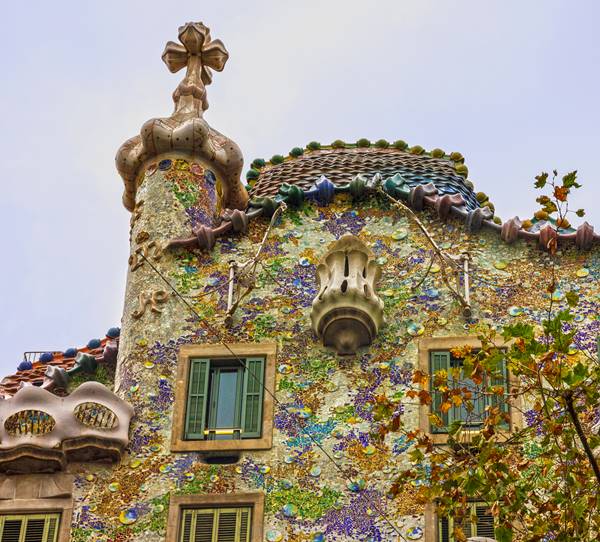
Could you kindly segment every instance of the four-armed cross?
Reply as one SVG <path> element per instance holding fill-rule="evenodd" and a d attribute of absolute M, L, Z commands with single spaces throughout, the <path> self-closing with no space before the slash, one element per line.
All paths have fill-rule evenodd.
<path fill-rule="evenodd" d="M 176 112 L 183 112 L 191 107 L 197 108 L 197 100 L 201 106 L 200 113 L 208 108 L 205 85 L 209 85 L 212 81 L 211 68 L 217 71 L 222 71 L 229 56 L 221 40 L 211 40 L 210 31 L 204 24 L 190 22 L 180 27 L 178 37 L 183 46 L 171 41 L 167 42 L 162 58 L 170 71 L 174 73 L 187 66 L 186 76 L 172 95 L 176 105 Z"/>

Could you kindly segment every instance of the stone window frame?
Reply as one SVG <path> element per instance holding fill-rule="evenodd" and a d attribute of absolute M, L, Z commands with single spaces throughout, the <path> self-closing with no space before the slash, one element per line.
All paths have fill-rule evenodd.
<path fill-rule="evenodd" d="M 424 533 L 423 542 L 439 542 L 440 537 L 438 515 L 436 512 L 436 508 L 434 503 L 428 503 L 425 505 L 424 516 Z M 479 538 L 475 539 L 479 541 Z"/>
<path fill-rule="evenodd" d="M 454 347 L 469 346 L 475 349 L 481 348 L 481 341 L 475 336 L 445 336 L 443 337 L 436 337 L 424 338 L 419 341 L 419 350 L 418 354 L 419 370 L 424 373 L 430 375 L 430 352 L 434 350 L 449 350 Z M 431 405 L 419 405 L 419 429 L 430 437 L 435 444 L 444 445 L 448 440 L 448 433 L 431 433 L 429 415 L 431 411 Z M 510 419 L 508 431 L 499 431 L 498 435 L 508 437 L 515 428 L 521 428 L 523 424 L 523 418 L 521 406 L 521 396 L 509 401 L 509 413 Z M 518 387 L 518 379 L 508 370 L 508 389 Z M 469 430 L 462 432 L 466 439 L 479 433 L 478 429 L 474 431 Z M 508 347 L 512 342 L 501 342 L 500 347 Z"/>
<path fill-rule="evenodd" d="M 13 475 L 2 475 L 0 479 L 0 515 L 59 514 L 60 518 L 56 542 L 69 542 L 73 512 L 73 498 L 71 493 L 73 484 L 74 476 L 62 473 L 55 474 Z M 8 498 L 7 492 L 12 494 L 12 498 Z"/>
<path fill-rule="evenodd" d="M 220 344 L 209 344 L 187 345 L 182 346 L 179 350 L 171 442 L 171 452 L 237 452 L 251 450 L 267 450 L 272 448 L 274 406 L 276 362 L 277 356 L 277 344 L 273 342 L 263 342 L 261 343 L 228 343 L 227 346 Z M 184 440 L 185 416 L 191 358 L 206 358 L 235 359 L 231 352 L 240 358 L 251 357 L 265 357 L 265 370 L 262 415 L 262 432 L 260 438 L 232 440 Z"/>
<path fill-rule="evenodd" d="M 183 509 L 198 508 L 209 508 L 246 507 L 251 507 L 251 533 L 250 542 L 263 542 L 264 509 L 265 495 L 261 492 L 252 492 L 250 493 L 231 493 L 171 496 L 169 506 L 166 537 L 165 542 L 178 542 L 180 537 L 182 513 Z"/>

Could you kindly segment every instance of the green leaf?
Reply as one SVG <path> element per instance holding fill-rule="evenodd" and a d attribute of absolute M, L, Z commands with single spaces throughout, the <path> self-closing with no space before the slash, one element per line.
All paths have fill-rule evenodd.
<path fill-rule="evenodd" d="M 449 425 L 448 430 L 448 434 L 452 436 L 456 435 L 461 428 L 462 426 L 462 421 L 460 420 L 455 420 Z"/>
<path fill-rule="evenodd" d="M 576 307 L 579 302 L 579 295 L 572 291 L 568 291 L 565 296 L 567 302 L 570 307 Z"/>
<path fill-rule="evenodd" d="M 534 185 L 537 188 L 543 188 L 545 185 L 547 181 L 548 177 L 548 173 L 544 172 L 541 173 L 541 174 L 535 177 L 536 181 Z"/>
<path fill-rule="evenodd" d="M 410 458 L 413 462 L 419 462 L 423 460 L 424 459 L 424 455 L 422 451 L 419 448 L 415 447 L 415 448 L 408 453 L 408 454 Z"/>
<path fill-rule="evenodd" d="M 577 176 L 577 172 L 576 170 L 566 174 L 562 179 L 562 185 L 567 188 L 571 188 L 573 187 L 578 188 L 582 185 L 580 185 L 576 182 Z"/>
<path fill-rule="evenodd" d="M 503 328 L 503 337 L 506 341 L 511 338 L 517 338 L 532 339 L 534 335 L 534 329 L 531 325 L 523 323 L 517 323 L 513 325 L 508 325 Z"/>
<path fill-rule="evenodd" d="M 578 209 L 575 214 L 579 217 L 584 217 L 585 215 L 585 210 L 583 209 Z"/>
<path fill-rule="evenodd" d="M 497 542 L 511 542 L 513 538 L 512 530 L 504 526 L 497 526 L 494 531 L 495 533 L 495 537 Z"/>

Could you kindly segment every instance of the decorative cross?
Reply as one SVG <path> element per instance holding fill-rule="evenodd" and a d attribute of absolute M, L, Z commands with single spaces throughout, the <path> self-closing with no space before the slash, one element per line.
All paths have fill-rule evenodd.
<path fill-rule="evenodd" d="M 190 22 L 179 28 L 178 37 L 183 46 L 171 41 L 167 42 L 162 58 L 170 71 L 174 74 L 187 65 L 187 72 L 185 78 L 179 85 L 173 95 L 176 106 L 176 112 L 187 107 L 189 100 L 183 100 L 184 97 L 190 97 L 194 100 L 200 100 L 203 111 L 208 108 L 205 85 L 209 85 L 212 81 L 211 68 L 219 72 L 223 70 L 229 55 L 223 43 L 218 39 L 211 41 L 210 30 L 202 22 L 194 23 Z"/>

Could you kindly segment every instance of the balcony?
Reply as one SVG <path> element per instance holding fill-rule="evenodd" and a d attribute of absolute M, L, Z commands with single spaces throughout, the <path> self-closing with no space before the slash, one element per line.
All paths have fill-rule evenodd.
<path fill-rule="evenodd" d="M 0 401 L 0 472 L 11 473 L 52 472 L 64 470 L 68 462 L 115 462 L 119 461 L 128 442 L 128 434 L 133 408 L 103 385 L 97 382 L 85 382 L 67 397 L 59 397 L 45 389 L 31 385 L 23 387 L 12 397 Z"/>

